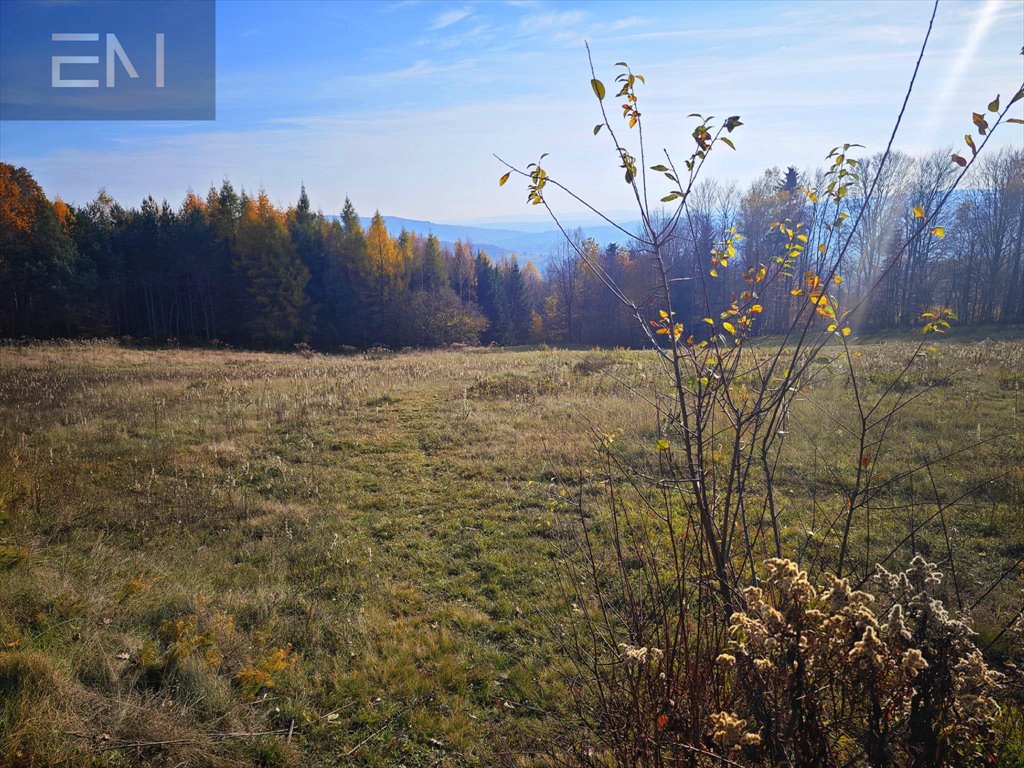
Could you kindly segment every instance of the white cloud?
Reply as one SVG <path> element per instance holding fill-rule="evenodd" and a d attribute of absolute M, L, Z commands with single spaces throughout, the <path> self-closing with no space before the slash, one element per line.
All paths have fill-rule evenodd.
<path fill-rule="evenodd" d="M 559 29 L 582 22 L 587 17 L 583 11 L 565 11 L 563 12 L 553 12 L 538 14 L 532 14 L 521 18 L 519 25 L 520 31 L 528 33 L 533 32 L 539 32 Z"/>
<path fill-rule="evenodd" d="M 468 8 L 454 9 L 441 13 L 436 17 L 430 26 L 430 30 L 439 30 L 450 26 L 470 16 L 472 11 Z"/>
<path fill-rule="evenodd" d="M 11 124 L 0 126 L 4 160 L 29 166 L 47 191 L 83 203 L 101 183 L 126 204 L 136 204 L 146 192 L 179 201 L 188 184 L 200 191 L 228 175 L 238 188 L 265 185 L 274 199 L 293 200 L 303 179 L 316 205 L 335 213 L 348 193 L 360 209 L 441 221 L 524 212 L 525 189 L 497 188 L 499 169 L 491 151 L 521 166 L 549 150 L 551 169 L 605 210 L 628 207 L 627 188 L 610 147 L 590 131 L 598 119 L 582 39 L 590 40 L 598 73 L 611 88 L 612 62 L 624 57 L 649 79 L 641 92 L 648 157 L 666 146 L 678 160 L 692 147 L 686 113 L 740 114 L 745 124 L 734 136 L 738 149 L 715 154 L 709 173 L 745 184 L 769 165 L 815 167 L 829 147 L 847 140 L 869 145 L 865 155 L 883 148 L 903 98 L 931 8 L 917 4 L 848 3 L 779 5 L 731 23 L 716 12 L 675 11 L 666 3 L 623 19 L 614 7 L 589 6 L 585 12 L 550 6 L 517 11 L 456 1 L 457 5 L 425 7 L 405 37 L 383 38 L 362 50 L 358 66 L 335 66 L 333 60 L 268 61 L 244 69 L 223 67 L 218 81 L 221 122 L 211 125 L 118 127 L 83 138 L 56 132 L 48 147 Z M 1019 84 L 1020 4 L 942 5 L 911 105 L 896 143 L 905 150 L 961 138 L 973 108 Z M 439 32 L 425 33 L 431 22 L 452 19 Z M 935 109 L 937 123 L 930 136 L 927 125 Z M 573 43 L 570 51 L 552 43 L 553 39 Z M 258 23 L 248 18 L 234 33 Z M 623 129 L 622 137 L 635 143 L 636 135 Z M 1012 129 L 996 141 L 1013 141 Z"/>
<path fill-rule="evenodd" d="M 639 17 L 634 16 L 615 21 L 606 27 L 606 31 L 617 31 L 650 24 L 649 20 Z"/>

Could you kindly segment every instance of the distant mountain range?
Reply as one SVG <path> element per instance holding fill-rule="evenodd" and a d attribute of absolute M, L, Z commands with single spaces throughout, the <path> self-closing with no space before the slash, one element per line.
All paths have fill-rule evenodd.
<path fill-rule="evenodd" d="M 458 240 L 471 244 L 474 250 L 482 250 L 494 258 L 516 254 L 522 262 L 533 261 L 541 270 L 545 267 L 551 255 L 564 239 L 562 233 L 549 224 L 547 228 L 535 221 L 510 221 L 500 226 L 447 224 L 389 216 L 383 216 L 385 223 L 392 236 L 397 236 L 403 229 L 424 236 L 433 234 L 445 245 L 450 247 Z M 584 237 L 592 237 L 603 246 L 613 242 L 624 244 L 629 240 L 620 230 L 606 224 L 581 224 Z M 361 221 L 365 229 L 369 227 L 371 218 L 362 216 Z M 629 222 L 625 227 L 631 230 L 639 225 Z"/>
<path fill-rule="evenodd" d="M 467 224 L 447 224 L 385 215 L 384 220 L 392 236 L 397 236 L 403 229 L 424 236 L 434 234 L 445 246 L 452 247 L 457 240 L 471 244 L 474 251 L 483 250 L 494 259 L 515 254 L 522 263 L 531 261 L 543 271 L 554 252 L 564 241 L 564 237 L 551 221 L 540 218 L 530 220 L 510 218 L 486 220 Z M 568 233 L 580 227 L 584 237 L 591 237 L 603 247 L 613 242 L 626 246 L 630 239 L 620 230 L 594 217 L 585 219 L 580 216 L 567 215 L 559 218 Z M 630 232 L 638 231 L 642 225 L 638 220 L 630 220 L 627 212 L 615 212 L 612 218 Z M 955 190 L 944 207 L 951 212 L 970 195 L 970 190 Z M 369 228 L 371 217 L 360 217 L 364 228 Z"/>

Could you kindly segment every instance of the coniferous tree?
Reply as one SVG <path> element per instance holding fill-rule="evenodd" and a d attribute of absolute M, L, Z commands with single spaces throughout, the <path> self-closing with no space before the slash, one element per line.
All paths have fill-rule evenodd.
<path fill-rule="evenodd" d="M 184 304 L 183 313 L 185 321 L 179 334 L 190 340 L 201 340 L 208 343 L 216 337 L 216 324 L 218 312 L 219 277 L 216 255 L 216 247 L 205 202 L 189 191 L 178 213 L 174 247 L 181 253 L 181 272 L 180 279 L 184 294 Z"/>
<path fill-rule="evenodd" d="M 239 293 L 234 276 L 233 263 L 234 257 L 233 248 L 242 211 L 242 201 L 228 179 L 224 179 L 219 190 L 211 187 L 207 196 L 207 211 L 215 245 L 213 252 L 214 263 L 212 269 L 219 290 L 213 314 L 212 333 L 214 339 L 242 341 L 237 330 L 241 325 L 237 307 Z"/>
<path fill-rule="evenodd" d="M 287 216 L 289 233 L 297 255 L 310 274 L 306 287 L 307 309 L 304 323 L 314 344 L 318 346 L 325 346 L 329 344 L 333 331 L 329 317 L 328 304 L 331 298 L 331 289 L 328 264 L 324 246 L 325 220 L 322 214 L 313 212 L 304 185 L 301 185 L 299 200 L 295 207 L 289 210 Z"/>
<path fill-rule="evenodd" d="M 780 186 L 780 191 L 789 194 L 795 193 L 799 186 L 799 173 L 796 167 L 792 166 L 788 166 L 786 170 Z"/>
<path fill-rule="evenodd" d="M 365 232 L 350 199 L 337 219 L 315 213 L 305 189 L 287 213 L 274 208 L 263 193 L 253 199 L 226 180 L 201 199 L 189 191 L 179 208 L 148 197 L 137 207 L 123 208 L 104 192 L 82 208 L 48 200 L 27 171 L 3 164 L 0 175 L 0 335 L 125 335 L 160 342 L 206 343 L 220 338 L 235 344 L 285 348 L 307 337 L 324 350 L 350 345 L 428 345 L 478 341 L 515 345 L 531 341 L 612 346 L 645 342 L 591 265 L 613 280 L 643 313 L 653 313 L 654 271 L 643 242 L 601 245 L 577 232 L 576 247 L 551 255 L 543 278 L 534 264 L 507 258 L 496 264 L 461 240 L 450 246 L 405 230 L 393 238 L 379 212 Z M 939 211 L 953 168 L 944 152 L 921 157 L 892 154 L 875 206 L 859 202 L 866 190 L 853 186 L 848 209 L 864 222 L 841 267 L 843 281 L 832 288 L 847 304 L 861 303 L 859 326 L 881 328 L 912 325 L 921 312 L 937 304 L 954 307 L 963 322 L 1011 323 L 1024 320 L 1024 189 L 1020 182 L 1024 153 L 1009 147 L 978 163 L 971 171 L 974 186 Z M 672 302 L 680 322 L 697 336 L 707 332 L 698 307 L 747 290 L 742 271 L 775 258 L 784 244 L 775 221 L 806 221 L 805 237 L 814 244 L 828 236 L 818 205 L 797 191 L 798 173 L 791 167 L 784 173 L 771 168 L 742 195 L 733 186 L 699 185 L 689 197 L 687 225 L 665 234 L 660 253 L 669 260 Z M 789 326 L 797 302 L 792 293 L 806 271 L 821 272 L 817 249 L 805 249 L 788 275 L 758 292 L 765 309 L 754 332 L 782 332 Z M 710 266 L 709 253 L 732 226 L 745 234 L 727 268 L 721 262 L 717 281 L 700 281 Z M 919 218 L 913 209 L 926 210 L 942 235 L 909 243 Z M 878 157 L 861 161 L 868 176 Z"/>
<path fill-rule="evenodd" d="M 245 291 L 241 302 L 244 308 L 242 329 L 249 342 L 256 346 L 286 346 L 302 339 L 304 334 L 303 322 L 307 304 L 305 289 L 310 274 L 296 252 L 288 233 L 283 215 L 272 206 L 265 192 L 261 191 L 255 200 L 246 200 L 236 238 L 234 268 Z"/>
<path fill-rule="evenodd" d="M 532 307 L 526 282 L 517 260 L 514 256 L 503 264 L 502 275 L 502 286 L 504 294 L 504 303 L 507 313 L 507 323 L 508 327 L 506 343 L 519 345 L 528 343 L 531 334 L 532 322 Z"/>
<path fill-rule="evenodd" d="M 476 281 L 476 302 L 489 324 L 481 339 L 486 343 L 504 344 L 508 342 L 510 332 L 508 308 L 501 273 L 494 265 L 485 252 L 479 250 L 475 261 Z"/>
<path fill-rule="evenodd" d="M 393 323 L 388 322 L 387 315 L 391 301 L 397 297 L 402 287 L 403 265 L 399 250 L 395 242 L 391 237 L 381 214 L 376 211 L 366 235 L 366 251 L 368 272 L 363 273 L 361 283 L 364 287 L 369 321 L 370 338 L 373 343 L 387 343 L 393 331 Z"/>
<path fill-rule="evenodd" d="M 430 234 L 425 241 L 419 272 L 419 290 L 434 292 L 448 287 L 449 283 L 448 273 L 445 264 L 439 240 L 435 235 Z"/>
<path fill-rule="evenodd" d="M 100 190 L 95 200 L 75 211 L 71 235 L 82 264 L 90 264 L 91 276 L 86 282 L 79 306 L 78 326 L 83 334 L 101 336 L 125 333 L 123 311 L 123 267 L 118 239 L 120 223 L 124 216 L 124 211 L 104 190 Z"/>
<path fill-rule="evenodd" d="M 77 253 L 73 241 L 59 220 L 53 206 L 26 169 L 0 163 L 0 293 L 0 335 L 10 336 L 25 335 L 47 336 L 69 332 L 71 294 L 75 286 Z"/>

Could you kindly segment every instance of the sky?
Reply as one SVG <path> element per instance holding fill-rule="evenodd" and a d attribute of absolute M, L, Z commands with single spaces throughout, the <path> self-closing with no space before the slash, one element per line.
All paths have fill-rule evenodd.
<path fill-rule="evenodd" d="M 217 118 L 211 122 L 0 121 L 0 161 L 27 167 L 48 194 L 76 204 L 88 203 L 102 186 L 122 204 L 137 205 L 147 194 L 179 203 L 190 188 L 201 194 L 226 177 L 248 191 L 264 188 L 277 205 L 292 204 L 304 183 L 314 206 L 331 215 L 350 197 L 358 211 L 453 223 L 530 219 L 541 212 L 527 205 L 525 181 L 496 182 L 504 170 L 494 154 L 522 168 L 547 151 L 544 168 L 598 208 L 625 216 L 630 206 L 629 192 L 607 133 L 592 135 L 601 111 L 591 88 L 585 41 L 589 42 L 597 75 L 608 87 L 609 116 L 620 123 L 613 82 L 621 60 L 647 79 L 639 91 L 648 166 L 663 161 L 663 149 L 681 163 L 693 148 L 691 114 L 741 117 L 744 125 L 731 134 L 737 150 L 715 150 L 705 168 L 709 176 L 746 185 L 769 167 L 819 168 L 831 147 L 848 141 L 865 145 L 865 155 L 883 150 L 903 100 L 933 5 L 923 0 L 796 2 L 584 2 L 269 2 L 223 0 L 216 6 Z M 945 146 L 962 152 L 973 111 L 981 111 L 998 92 L 1008 99 L 1024 81 L 1024 4 L 1016 0 L 942 1 L 896 147 L 915 153 Z M 1007 125 L 992 144 L 1024 146 L 1024 126 Z M 548 200 L 558 212 L 577 212 L 577 204 L 551 193 Z M 620 136 L 637 139 L 621 125 Z"/>

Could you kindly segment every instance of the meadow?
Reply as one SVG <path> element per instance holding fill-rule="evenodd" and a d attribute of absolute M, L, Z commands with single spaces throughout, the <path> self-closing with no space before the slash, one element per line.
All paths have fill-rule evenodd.
<path fill-rule="evenodd" d="M 564 491 L 582 486 L 589 515 L 603 514 L 601 443 L 614 432 L 617 450 L 639 463 L 656 451 L 655 414 L 640 393 L 657 385 L 659 371 L 653 352 L 471 349 L 341 356 L 134 348 L 103 342 L 4 345 L 0 357 L 0 758 L 10 765 L 295 765 L 442 766 L 527 764 L 564 722 L 568 668 L 557 643 L 558 622 L 572 610 L 558 585 L 572 547 L 573 512 Z M 853 354 L 865 387 L 878 393 L 896 384 L 907 396 L 884 450 L 872 459 L 890 483 L 869 527 L 856 530 L 856 546 L 872 560 L 902 566 L 918 551 L 953 573 L 948 600 L 973 609 L 979 642 L 996 664 L 1009 664 L 1021 649 L 1013 619 L 1022 609 L 1024 450 L 1020 421 L 1024 344 L 1015 338 L 953 335 L 924 345 L 908 375 L 898 375 L 917 338 L 871 338 L 854 343 Z M 786 499 L 784 536 L 796 549 L 817 530 L 835 501 L 833 476 L 849 451 L 840 428 L 849 408 L 849 381 L 839 367 L 798 398 L 777 479 Z M 1010 706 L 1023 692 L 1012 673 L 1005 691 Z"/>

